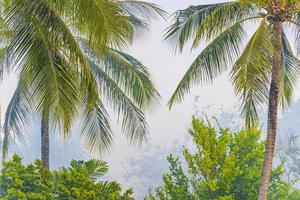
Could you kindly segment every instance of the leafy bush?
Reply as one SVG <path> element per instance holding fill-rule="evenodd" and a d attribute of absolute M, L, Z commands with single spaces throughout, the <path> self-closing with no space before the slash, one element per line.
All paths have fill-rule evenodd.
<path fill-rule="evenodd" d="M 170 171 L 163 176 L 163 185 L 155 189 L 154 193 L 149 194 L 145 199 L 148 200 L 153 200 L 157 199 L 162 200 L 176 199 L 185 200 L 207 199 L 216 200 L 253 200 L 257 199 L 261 169 L 263 164 L 264 142 L 260 142 L 260 131 L 256 130 L 246 131 L 243 130 L 235 133 L 228 129 L 219 128 L 217 131 L 210 123 L 193 118 L 192 127 L 189 132 L 193 139 L 194 144 L 194 150 L 183 148 L 183 154 L 187 167 L 186 171 L 179 159 L 170 154 L 167 158 L 170 164 Z M 273 172 L 269 195 L 270 200 L 300 200 L 300 190 L 293 189 L 292 185 L 283 180 L 282 176 L 284 172 L 284 168 L 280 164 Z"/>
<path fill-rule="evenodd" d="M 22 160 L 19 156 L 14 155 L 11 161 L 4 163 L 1 176 L 0 177 L 0 197 L 4 200 L 76 200 L 80 199 L 85 200 L 132 200 L 133 190 L 128 190 L 123 194 L 120 185 L 116 182 L 108 182 L 96 181 L 107 172 L 108 168 L 106 163 L 98 160 L 91 160 L 86 162 L 82 161 L 72 161 L 69 168 L 64 167 L 60 169 L 52 171 L 52 172 L 43 167 L 42 163 L 38 160 L 33 163 L 26 166 L 22 164 Z"/>

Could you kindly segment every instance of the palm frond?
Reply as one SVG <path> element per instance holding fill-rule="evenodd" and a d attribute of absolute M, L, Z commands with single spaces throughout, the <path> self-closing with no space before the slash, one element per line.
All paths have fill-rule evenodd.
<path fill-rule="evenodd" d="M 184 10 L 180 10 L 174 13 L 173 25 L 169 26 L 165 35 L 165 40 L 168 41 L 176 52 L 178 48 L 181 52 L 186 43 L 192 38 L 194 38 L 198 29 L 203 23 L 204 20 L 213 12 L 217 9 L 221 7 L 227 3 L 217 3 L 219 4 L 214 4 L 195 6 L 191 6 Z"/>
<path fill-rule="evenodd" d="M 96 180 L 106 174 L 108 170 L 108 166 L 107 163 L 100 160 L 96 160 L 94 159 L 86 162 L 81 160 L 77 161 L 78 160 L 72 160 L 71 162 L 71 166 L 67 168 L 65 167 L 60 168 L 51 172 L 52 178 L 55 184 L 59 185 L 61 181 L 65 178 L 66 173 L 70 173 L 73 174 L 73 172 L 79 172 L 90 177 L 93 180 L 97 181 Z"/>
<path fill-rule="evenodd" d="M 263 19 L 258 28 L 250 40 L 242 54 L 238 59 L 235 64 L 231 72 L 232 76 L 232 80 L 235 88 L 236 93 L 240 96 L 243 103 L 243 109 L 242 113 L 245 118 L 245 124 L 247 128 L 252 128 L 258 125 L 258 121 L 257 106 L 261 105 L 267 101 L 270 78 L 272 63 L 272 54 L 273 50 L 272 41 L 272 33 L 269 28 L 266 19 Z"/>
<path fill-rule="evenodd" d="M 178 48 L 181 52 L 185 45 L 189 40 L 193 40 L 193 48 L 198 47 L 200 41 L 204 39 L 209 40 L 218 36 L 222 32 L 237 22 L 251 17 L 256 17 L 252 15 L 258 9 L 254 3 L 248 3 L 237 1 L 213 4 L 196 6 L 192 6 L 184 10 L 177 11 L 174 18 L 173 23 L 168 29 L 165 35 L 165 39 L 169 42 L 176 52 Z"/>
<path fill-rule="evenodd" d="M 118 116 L 122 116 L 122 129 L 131 142 L 140 142 L 144 141 L 147 137 L 148 133 L 147 129 L 147 125 L 144 114 L 116 83 L 116 82 L 95 63 L 91 59 L 90 64 L 94 71 L 99 83 L 100 91 L 107 100 L 110 106 L 117 112 Z"/>
<path fill-rule="evenodd" d="M 97 160 L 93 159 L 86 162 L 82 161 L 74 161 L 76 160 L 71 161 L 71 169 L 74 170 L 78 171 L 82 170 L 86 171 L 91 179 L 95 180 L 101 177 L 106 174 L 108 170 L 108 166 L 107 163 L 100 160 Z"/>
<path fill-rule="evenodd" d="M 220 7 L 216 9 L 205 18 L 202 23 L 197 30 L 197 32 L 192 47 L 194 48 L 198 47 L 199 44 L 201 40 L 205 39 L 208 41 L 220 34 L 223 30 L 234 24 L 239 21 L 244 20 L 248 18 L 252 18 L 259 17 L 255 15 L 258 13 L 259 8 L 255 5 L 256 4 L 237 1 L 232 1 L 234 2 L 229 2 Z"/>
<path fill-rule="evenodd" d="M 4 73 L 5 74 L 10 72 L 10 64 L 9 66 L 8 62 L 9 64 L 6 52 L 6 47 L 2 48 L 0 48 L 0 83 L 3 79 L 4 77 Z"/>
<path fill-rule="evenodd" d="M 239 2 L 244 3 L 251 3 L 256 5 L 260 7 L 261 8 L 267 8 L 269 7 L 269 3 L 271 3 L 267 0 L 238 0 Z"/>
<path fill-rule="evenodd" d="M 300 46 L 299 42 L 300 38 L 300 11 L 295 13 L 294 14 L 290 20 L 288 22 L 288 26 L 289 24 L 291 29 L 294 36 L 294 43 L 296 50 L 297 55 L 300 55 Z"/>
<path fill-rule="evenodd" d="M 246 33 L 241 24 L 241 22 L 238 22 L 224 31 L 205 48 L 196 59 L 186 73 L 180 82 L 168 103 L 171 108 L 174 103 L 182 101 L 184 97 L 190 90 L 192 85 L 207 83 L 211 82 L 212 80 L 226 70 L 228 66 L 232 63 L 237 56 L 240 50 L 241 44 Z"/>
<path fill-rule="evenodd" d="M 110 46 L 114 46 L 121 47 L 126 46 L 131 39 L 134 29 L 132 24 L 128 20 L 128 16 L 126 16 L 125 11 L 119 6 L 117 1 L 97 0 L 88 0 L 90 1 L 82 0 L 50 0 L 51 4 L 68 20 L 77 31 L 81 37 L 83 37 L 88 41 L 89 45 L 100 52 L 105 53 L 105 49 L 106 45 Z"/>
<path fill-rule="evenodd" d="M 2 144 L 2 156 L 3 160 L 7 159 L 10 140 L 13 137 L 17 137 L 20 139 L 23 137 L 29 125 L 28 120 L 30 109 L 29 101 L 27 93 L 24 93 L 24 91 L 20 89 L 20 85 L 18 85 L 10 102 L 6 110 L 5 116 L 4 127 L 3 125 L 4 136 Z"/>
<path fill-rule="evenodd" d="M 125 53 L 115 49 L 110 48 L 104 56 L 100 55 L 93 51 L 83 39 L 79 39 L 86 56 L 91 60 L 97 63 L 101 70 L 109 76 L 124 93 L 127 96 L 133 100 L 137 104 L 139 108 L 144 109 L 149 108 L 154 105 L 158 103 L 159 94 L 157 90 L 156 90 L 149 71 L 142 63 L 135 58 Z"/>
<path fill-rule="evenodd" d="M 299 77 L 300 73 L 300 63 L 299 59 L 295 56 L 292 49 L 287 37 L 285 33 L 283 33 L 282 42 L 283 45 L 282 50 L 282 68 L 281 75 L 282 73 L 280 88 L 281 86 L 280 93 L 280 102 L 281 106 L 283 109 L 290 105 L 292 103 L 293 97 L 293 92 L 296 86 L 296 83 Z"/>
<path fill-rule="evenodd" d="M 142 34 L 148 33 L 150 27 L 149 22 L 153 19 L 157 19 L 155 18 L 160 17 L 164 18 L 166 14 L 166 12 L 164 11 L 155 4 L 143 1 L 129 0 L 121 0 L 116 3 L 123 9 L 124 13 L 128 18 L 128 20 L 133 26 L 134 31 L 132 36 L 133 36 L 132 40 L 137 38 L 138 37 Z"/>
<path fill-rule="evenodd" d="M 92 154 L 101 154 L 106 151 L 109 150 L 112 143 L 112 133 L 109 121 L 109 117 L 107 112 L 103 104 L 103 102 L 99 101 L 99 103 L 95 104 L 93 109 L 89 109 L 83 108 L 83 120 L 81 125 L 83 128 L 81 133 L 81 137 L 83 138 L 84 147 Z"/>
<path fill-rule="evenodd" d="M 117 113 L 119 117 L 122 117 L 122 130 L 124 131 L 131 142 L 140 142 L 146 139 L 148 134 L 146 120 L 145 122 L 145 117 L 142 111 L 156 104 L 159 95 L 154 86 L 153 82 L 151 81 L 149 71 L 137 60 L 129 55 L 114 49 L 109 49 L 104 56 L 90 49 L 86 41 L 80 37 L 78 40 L 89 62 L 91 69 L 96 77 L 98 82 L 98 85 L 102 99 L 105 99 L 108 103 Z M 92 134 L 93 136 L 95 133 L 87 131 L 86 135 Z M 107 140 L 109 145 L 112 140 Z M 108 144 L 104 147 L 109 148 Z M 88 120 L 84 123 L 89 123 Z"/>
<path fill-rule="evenodd" d="M 7 48 L 8 42 L 11 37 L 12 33 L 8 28 L 3 17 L 0 17 L 0 81 L 2 81 L 5 73 L 9 73 L 11 69 L 11 67 L 7 53 Z M 1 6 L 1 2 L 0 4 Z"/>
<path fill-rule="evenodd" d="M 163 18 L 166 16 L 166 12 L 159 7 L 158 5 L 151 3 L 143 1 L 133 0 L 120 0 L 116 3 L 123 9 L 127 15 L 131 16 L 135 16 L 136 18 L 145 19 L 146 21 L 150 21 L 150 20 L 158 17 L 159 16 Z"/>

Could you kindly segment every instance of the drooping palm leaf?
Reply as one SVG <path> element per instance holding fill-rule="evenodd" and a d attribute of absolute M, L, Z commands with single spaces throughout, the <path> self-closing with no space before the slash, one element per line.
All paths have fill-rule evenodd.
<path fill-rule="evenodd" d="M 155 4 L 144 1 L 132 0 L 120 0 L 116 2 L 119 5 L 124 9 L 127 14 L 131 16 L 136 16 L 137 18 L 141 18 L 146 20 L 148 21 L 157 17 L 157 16 L 164 17 L 165 17 L 166 12 L 160 8 Z"/>
<path fill-rule="evenodd" d="M 120 0 L 115 2 L 123 9 L 125 13 L 128 17 L 128 19 L 133 26 L 134 30 L 133 38 L 135 38 L 142 34 L 147 33 L 149 29 L 149 23 L 151 19 L 155 19 L 158 16 L 165 18 L 166 12 L 164 11 L 156 5 L 155 4 L 143 1 L 131 0 Z"/>
<path fill-rule="evenodd" d="M 143 112 L 135 104 L 118 86 L 109 76 L 98 67 L 98 70 L 95 65 L 93 65 L 95 71 L 97 70 L 96 74 L 99 82 L 99 86 L 101 86 L 101 93 L 105 94 L 108 102 L 111 107 L 115 110 L 120 117 L 122 117 L 122 129 L 131 142 L 137 142 L 139 143 L 147 139 L 148 135 L 147 124 Z"/>
<path fill-rule="evenodd" d="M 126 54 L 113 49 L 110 50 L 104 58 L 95 57 L 94 53 L 85 48 L 88 58 L 89 56 L 90 65 L 97 79 L 100 90 L 101 96 L 106 99 L 110 106 L 120 115 L 122 115 L 122 127 L 130 141 L 135 141 L 142 142 L 147 136 L 147 126 L 144 115 L 141 109 L 148 107 L 157 100 L 158 94 L 153 85 L 148 72 L 143 65 L 132 57 Z"/>
<path fill-rule="evenodd" d="M 282 47 L 282 67 L 281 76 L 282 74 L 280 88 L 281 86 L 280 93 L 280 102 L 281 106 L 283 109 L 290 105 L 291 104 L 293 99 L 293 95 L 296 85 L 298 79 L 300 75 L 300 62 L 298 58 L 294 55 L 292 48 L 285 33 L 283 33 L 282 42 L 283 46 Z"/>
<path fill-rule="evenodd" d="M 257 6 L 251 3 L 245 3 L 238 1 L 234 1 L 232 2 L 228 2 L 217 8 L 205 18 L 197 30 L 197 32 L 193 42 L 193 49 L 199 46 L 200 41 L 204 39 L 208 41 L 214 38 L 229 27 L 238 22 L 250 18 L 260 17 L 256 15 Z"/>
<path fill-rule="evenodd" d="M 24 135 L 24 131 L 27 130 L 28 124 L 28 114 L 30 111 L 30 107 L 29 103 L 28 94 L 23 92 L 25 91 L 20 89 L 20 85 L 18 85 L 10 102 L 6 110 L 5 117 L 5 122 L 3 128 L 4 135 L 2 143 L 2 157 L 4 160 L 7 158 L 10 140 L 12 138 L 16 138 L 21 139 Z"/>
<path fill-rule="evenodd" d="M 83 129 L 82 128 L 81 137 L 83 138 L 83 142 L 84 146 L 91 154 L 98 155 L 110 149 L 112 142 L 113 138 L 112 137 L 112 131 L 110 126 L 109 117 L 107 112 L 104 106 L 102 101 L 99 101 L 95 106 L 94 104 L 93 109 L 86 109 L 84 105 L 82 113 L 83 115 L 83 119 L 81 125 Z"/>
<path fill-rule="evenodd" d="M 169 26 L 165 35 L 165 40 L 168 41 L 175 51 L 178 49 L 181 51 L 186 43 L 192 38 L 194 38 L 199 27 L 200 26 L 202 25 L 204 20 L 214 11 L 218 8 L 223 6 L 226 3 L 221 3 L 217 4 L 213 4 L 196 6 L 191 6 L 184 10 L 180 10 L 174 13 L 173 25 Z"/>
<path fill-rule="evenodd" d="M 4 76 L 5 73 L 10 72 L 10 68 L 8 62 L 8 60 L 6 54 L 6 48 L 4 47 L 5 48 L 0 48 L 0 83 L 3 80 Z"/>
<path fill-rule="evenodd" d="M 10 38 L 12 33 L 11 32 L 7 27 L 7 26 L 4 19 L 1 16 L 0 19 L 0 81 L 2 81 L 5 72 L 9 73 L 10 72 L 9 61 L 7 54 L 7 45 L 8 41 Z"/>
<path fill-rule="evenodd" d="M 223 32 L 215 39 L 209 44 L 205 48 L 196 59 L 186 73 L 180 82 L 168 103 L 170 107 L 176 102 L 181 102 L 185 94 L 189 92 L 192 86 L 193 85 L 207 83 L 211 82 L 214 78 L 218 76 L 228 68 L 228 65 L 230 65 L 238 55 L 241 45 L 243 39 L 245 35 L 245 31 L 242 26 L 240 21 Z"/>
<path fill-rule="evenodd" d="M 100 0 L 88 0 L 90 1 L 82 0 L 52 0 L 54 6 L 58 7 L 58 9 L 61 13 L 65 15 L 67 19 L 70 18 L 70 21 L 76 30 L 84 36 L 88 42 L 89 45 L 95 49 L 97 49 L 102 52 L 105 51 L 105 45 L 111 45 L 121 47 L 128 44 L 128 42 L 131 38 L 134 29 L 128 18 L 123 10 L 117 3 L 117 1 Z"/>
<path fill-rule="evenodd" d="M 270 77 L 272 62 L 272 54 L 273 50 L 271 34 L 266 19 L 263 19 L 259 26 L 257 30 L 252 37 L 241 55 L 236 62 L 232 70 L 231 74 L 236 93 L 240 96 L 243 103 L 243 109 L 242 113 L 245 118 L 245 124 L 247 128 L 251 128 L 258 125 L 258 120 L 257 107 L 267 102 L 268 96 L 268 90 L 270 81 Z"/>

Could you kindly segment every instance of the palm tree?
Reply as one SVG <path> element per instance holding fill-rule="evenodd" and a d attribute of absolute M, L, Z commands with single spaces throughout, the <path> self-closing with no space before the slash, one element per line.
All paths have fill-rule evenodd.
<path fill-rule="evenodd" d="M 82 116 L 82 134 L 84 145 L 90 153 L 101 153 L 109 148 L 112 142 L 112 132 L 110 126 L 108 114 L 104 105 L 110 105 L 122 119 L 122 127 L 131 142 L 140 142 L 147 138 L 147 126 L 143 112 L 147 108 L 156 103 L 158 95 L 146 67 L 133 57 L 118 50 L 129 45 L 138 32 L 147 31 L 149 19 L 165 13 L 155 5 L 150 3 L 131 0 L 122 0 L 118 1 L 104 0 L 13 0 L 2 2 L 5 6 L 3 30 L 5 37 L 3 55 L 5 63 L 0 71 L 0 76 L 5 71 L 17 70 L 19 78 L 18 86 L 6 112 L 4 128 L 3 157 L 7 156 L 9 141 L 12 136 L 22 136 L 28 123 L 28 116 L 33 111 L 41 114 L 41 159 L 45 167 L 49 168 L 49 132 L 51 127 L 55 128 L 57 124 L 64 138 L 68 137 L 76 116 Z"/>
<path fill-rule="evenodd" d="M 259 199 L 263 200 L 267 198 L 267 194 L 270 178 L 276 138 L 278 109 L 283 109 L 291 104 L 293 96 L 296 81 L 299 77 L 300 73 L 300 63 L 293 51 L 289 39 L 294 39 L 299 50 L 300 28 L 300 2 L 296 0 L 239 0 L 229 2 L 206 5 L 191 6 L 186 9 L 177 11 L 172 24 L 168 29 L 165 38 L 175 50 L 182 51 L 184 46 L 191 41 L 193 49 L 198 47 L 201 40 L 209 43 L 197 57 L 180 82 L 169 102 L 170 108 L 176 102 L 182 101 L 184 97 L 190 90 L 193 85 L 211 83 L 213 79 L 228 70 L 231 65 L 231 78 L 236 94 L 239 95 L 243 106 L 242 114 L 245 118 L 245 124 L 246 128 L 252 128 L 258 126 L 258 118 L 257 107 L 268 103 L 267 141 L 259 194 Z M 257 28 L 251 37 L 247 37 L 247 32 L 244 27 L 257 25 Z M 286 35 L 290 31 L 294 32 L 294 35 Z"/>

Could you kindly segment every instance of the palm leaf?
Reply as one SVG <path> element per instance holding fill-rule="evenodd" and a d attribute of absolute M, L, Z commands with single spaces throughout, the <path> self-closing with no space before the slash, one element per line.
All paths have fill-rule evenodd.
<path fill-rule="evenodd" d="M 242 20 L 244 20 L 248 18 L 259 17 L 252 14 L 254 13 L 258 13 L 258 8 L 255 4 L 251 3 L 247 3 L 238 1 L 234 1 L 232 2 L 228 2 L 217 8 L 205 18 L 197 30 L 197 32 L 195 38 L 193 42 L 193 48 L 199 47 L 198 46 L 200 42 L 200 41 L 204 39 L 209 40 L 215 37 L 221 33 L 224 30 L 236 23 Z"/>
<path fill-rule="evenodd" d="M 164 18 L 166 14 L 166 12 L 164 11 L 156 5 L 152 3 L 142 1 L 130 0 L 122 0 L 116 2 L 123 10 L 124 11 L 124 15 L 128 16 L 128 20 L 133 26 L 134 31 L 132 39 L 137 38 L 141 33 L 143 34 L 148 33 L 149 29 L 149 23 L 151 19 L 154 19 L 158 17 L 158 16 Z"/>
<path fill-rule="evenodd" d="M 93 51 L 83 39 L 79 39 L 84 52 L 87 57 L 94 62 L 96 62 L 103 72 L 105 72 L 128 97 L 133 99 L 139 108 L 148 108 L 156 104 L 159 97 L 158 93 L 151 78 L 150 72 L 147 69 L 143 64 L 133 57 L 127 54 L 115 49 L 110 48 L 105 55 L 100 55 Z"/>
<path fill-rule="evenodd" d="M 272 64 L 272 54 L 273 50 L 272 41 L 272 33 L 268 27 L 266 19 L 263 19 L 258 28 L 250 40 L 242 54 L 238 59 L 235 64 L 231 72 L 232 78 L 236 93 L 240 96 L 243 103 L 243 109 L 242 113 L 245 117 L 245 124 L 247 128 L 251 128 L 257 126 L 258 122 L 257 106 L 266 103 L 268 95 L 268 90 L 270 81 L 270 77 Z"/>
<path fill-rule="evenodd" d="M 10 71 L 10 66 L 7 56 L 6 51 L 6 47 L 2 48 L 0 48 L 0 81 L 2 81 L 4 77 L 5 72 L 6 73 L 9 73 Z"/>
<path fill-rule="evenodd" d="M 140 19 L 144 19 L 147 21 L 148 21 L 159 16 L 164 18 L 166 14 L 166 12 L 160 8 L 155 4 L 143 1 L 133 0 L 120 0 L 116 3 L 130 16 L 135 16 L 135 17 Z"/>
<path fill-rule="evenodd" d="M 280 94 L 280 102 L 281 106 L 283 109 L 291 104 L 293 99 L 293 92 L 296 86 L 297 79 L 299 78 L 300 72 L 300 62 L 296 56 L 294 54 L 290 44 L 287 37 L 285 33 L 283 33 L 282 42 L 283 45 L 282 50 L 282 67 L 281 72 L 282 76 L 280 80 L 281 80 L 281 82 L 280 87 L 281 85 Z"/>
<path fill-rule="evenodd" d="M 165 35 L 165 40 L 167 40 L 174 49 L 176 51 L 178 48 L 181 52 L 186 43 L 192 38 L 194 38 L 198 29 L 202 24 L 205 19 L 214 11 L 220 7 L 224 6 L 225 3 L 221 3 L 217 4 L 213 4 L 196 6 L 191 6 L 184 10 L 180 10 L 174 13 L 173 25 L 169 26 Z"/>
<path fill-rule="evenodd" d="M 81 38 L 78 39 L 89 62 L 91 69 L 96 77 L 98 82 L 98 85 L 102 99 L 105 99 L 108 103 L 117 113 L 119 117 L 122 117 L 122 129 L 130 140 L 132 142 L 140 142 L 146 139 L 148 134 L 146 121 L 142 110 L 156 104 L 158 96 L 159 96 L 150 77 L 148 70 L 136 59 L 129 55 L 114 49 L 109 49 L 105 55 L 98 54 L 90 48 L 85 40 Z M 98 134 L 94 128 L 90 128 L 90 124 L 89 119 L 84 121 L 83 126 L 87 127 L 84 132 L 89 150 L 94 151 L 98 149 L 92 142 L 89 146 L 89 141 L 95 141 L 92 136 Z M 103 132 L 104 144 L 104 148 L 99 150 L 106 150 L 110 147 L 111 141 L 111 133 L 109 131 Z M 96 122 L 91 124 L 96 125 Z M 109 126 L 108 121 L 107 122 L 107 126 Z"/>
<path fill-rule="evenodd" d="M 54 182 L 54 184 L 59 185 L 61 181 L 65 178 L 66 173 L 70 173 L 73 174 L 73 172 L 79 172 L 84 174 L 88 176 L 93 180 L 96 180 L 101 177 L 107 173 L 108 169 L 107 163 L 102 161 L 93 159 L 86 162 L 82 161 L 73 160 L 71 161 L 71 165 L 69 168 L 63 167 L 52 172 L 52 178 Z"/>
<path fill-rule="evenodd" d="M 97 64 L 90 60 L 90 64 L 93 69 L 99 83 L 100 91 L 103 95 L 102 96 L 107 99 L 110 106 L 116 111 L 119 116 L 122 115 L 123 120 L 122 121 L 122 130 L 124 131 L 131 142 L 140 142 L 146 139 L 148 134 L 147 128 L 147 124 L 143 113 L 135 104 L 124 92 L 112 78 L 100 68 Z"/>
<path fill-rule="evenodd" d="M 24 134 L 24 130 L 26 130 L 29 125 L 28 124 L 28 120 L 30 109 L 28 94 L 22 92 L 24 91 L 20 89 L 20 85 L 18 85 L 10 102 L 6 110 L 4 126 L 3 125 L 4 136 L 2 144 L 2 156 L 3 160 L 7 159 L 10 140 L 11 138 L 17 136 L 20 140 Z"/>
<path fill-rule="evenodd" d="M 77 161 L 73 160 L 71 163 L 71 169 L 76 171 L 80 171 L 82 170 L 86 171 L 91 179 L 95 180 L 101 177 L 107 173 L 108 169 L 108 167 L 107 163 L 100 160 L 97 160 L 93 159 L 86 162 L 82 161 Z"/>
<path fill-rule="evenodd" d="M 128 44 L 128 41 L 130 41 L 134 29 L 131 23 L 129 22 L 124 10 L 119 6 L 117 1 L 97 0 L 88 0 L 90 1 L 82 0 L 52 0 L 51 3 L 66 19 L 70 19 L 70 22 L 80 35 L 80 36 L 85 37 L 89 45 L 103 53 L 105 53 L 105 48 L 107 44 L 114 46 L 122 47 Z"/>
<path fill-rule="evenodd" d="M 174 103 L 182 101 L 184 95 L 190 91 L 192 85 L 207 83 L 212 81 L 216 77 L 226 70 L 228 66 L 232 63 L 237 56 L 240 50 L 241 43 L 245 35 L 245 31 L 242 26 L 240 21 L 223 32 L 215 39 L 210 43 L 207 46 L 200 54 L 193 63 L 184 76 L 180 82 L 168 103 L 171 108 Z"/>
<path fill-rule="evenodd" d="M 93 109 L 88 109 L 84 108 L 82 114 L 83 112 L 83 120 L 81 124 L 83 128 L 81 133 L 81 137 L 83 138 L 84 147 L 92 154 L 101 154 L 109 149 L 112 143 L 112 133 L 109 121 L 109 117 L 107 112 L 102 102 L 100 100 L 99 103 L 95 104 Z"/>

